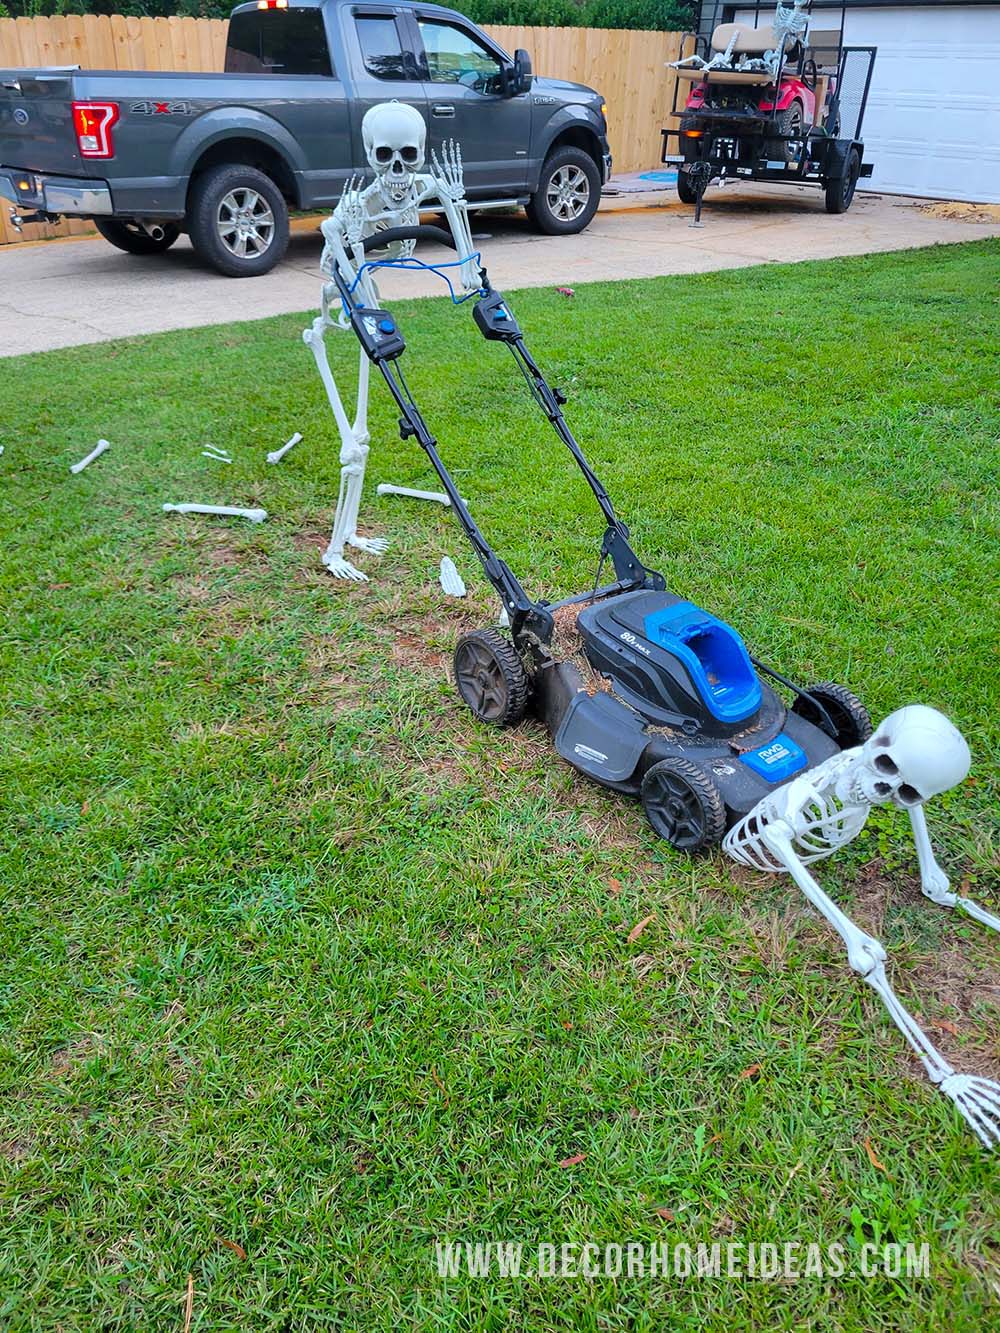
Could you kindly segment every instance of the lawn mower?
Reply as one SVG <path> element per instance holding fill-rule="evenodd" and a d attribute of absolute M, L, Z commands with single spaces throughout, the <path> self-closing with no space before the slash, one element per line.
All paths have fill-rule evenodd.
<path fill-rule="evenodd" d="M 779 183 L 816 184 L 824 188 L 826 212 L 843 213 L 851 206 L 858 180 L 872 175 L 873 165 L 865 162 L 861 131 L 876 52 L 874 47 L 844 47 L 844 6 L 840 7 L 838 27 L 813 31 L 807 0 L 792 0 L 775 6 L 702 5 L 703 32 L 693 35 L 695 50 L 678 62 L 673 114 L 680 116 L 679 128 L 662 130 L 662 161 L 678 165 L 677 189 L 681 201 L 695 205 L 695 223 L 699 223 L 704 192 L 711 181 L 741 179 Z M 677 100 L 687 92 L 683 111 L 678 111 Z M 739 12 L 739 21 L 719 21 Z"/>
<path fill-rule="evenodd" d="M 605 523 L 593 588 L 553 602 L 530 598 L 511 569 L 490 547 L 460 495 L 410 391 L 400 363 L 406 344 L 395 318 L 385 309 L 367 308 L 336 265 L 333 274 L 344 311 L 367 356 L 380 371 L 400 411 L 400 438 L 415 438 L 426 453 L 486 576 L 500 597 L 506 623 L 465 633 L 454 650 L 454 677 L 459 694 L 478 720 L 497 726 L 516 725 L 531 708 L 549 729 L 557 752 L 576 769 L 603 786 L 639 798 L 656 833 L 677 849 L 689 851 L 716 843 L 771 790 L 841 750 L 862 743 L 872 730 L 867 711 L 850 690 L 830 683 L 802 688 L 750 655 L 736 630 L 667 587 L 663 575 L 641 563 L 603 485 L 588 463 L 560 410 L 567 399 L 549 384 L 532 357 L 510 305 L 480 267 L 480 289 L 469 294 L 475 324 L 484 338 L 508 346 L 533 396 L 586 479 Z M 363 241 L 365 252 L 404 240 L 431 240 L 454 248 L 450 234 L 432 225 L 386 228 Z M 789 708 L 770 682 L 786 687 L 794 697 Z M 600 583 L 608 560 L 614 572 L 613 582 Z"/>

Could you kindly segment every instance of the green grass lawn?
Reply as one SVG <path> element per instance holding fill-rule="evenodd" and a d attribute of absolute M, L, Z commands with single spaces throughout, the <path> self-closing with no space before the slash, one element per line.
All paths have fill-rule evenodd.
<path fill-rule="evenodd" d="M 194 1330 L 302 1333 L 313 1330 L 979 1329 L 994 1326 L 1000 1281 L 997 1168 L 923 1075 L 877 1001 L 848 970 L 840 942 L 786 880 L 742 873 L 720 854 L 688 859 L 656 843 L 637 805 L 600 791 L 556 759 L 535 723 L 504 734 L 475 725 L 447 682 L 449 651 L 461 628 L 491 621 L 496 603 L 446 510 L 375 496 L 375 483 L 434 484 L 418 448 L 398 440 L 386 390 L 376 383 L 364 523 L 394 543 L 360 588 L 334 583 L 318 564 L 338 490 L 337 444 L 312 361 L 296 316 L 0 361 L 3 906 L 0 924 L 0 1323 L 3 1330 L 182 1330 L 191 1274 Z M 997 910 L 1000 674 L 997 667 L 1000 247 L 987 243 L 885 256 L 578 288 L 573 301 L 542 289 L 515 298 L 534 355 L 569 396 L 568 418 L 630 525 L 639 552 L 674 588 L 737 625 L 754 649 L 799 678 L 844 681 L 879 715 L 914 699 L 943 708 L 967 734 L 975 760 L 969 782 L 929 807 L 931 831 L 952 879 Z M 437 300 L 397 306 L 410 343 L 410 381 L 478 520 L 531 590 L 552 597 L 590 585 L 602 525 L 502 348 L 481 342 L 465 312 Z M 921 899 L 906 819 L 880 811 L 851 851 L 819 877 L 890 950 L 893 983 L 959 1068 L 998 1076 L 1000 1017 L 996 936 Z M 929 1243 L 932 1277 L 795 1281 L 438 1278 L 434 1239 L 549 1241 Z M 264 526 L 162 514 L 164 500 L 264 505 Z M 445 603 L 435 580 L 447 553 L 471 583 L 468 603 Z M 114 449 L 77 478 L 66 469 L 104 435 Z M 277 469 L 263 459 L 297 428 L 306 438 Z M 347 333 L 329 338 L 337 368 L 354 363 L 356 346 Z M 205 441 L 232 448 L 231 468 L 200 457 Z"/>

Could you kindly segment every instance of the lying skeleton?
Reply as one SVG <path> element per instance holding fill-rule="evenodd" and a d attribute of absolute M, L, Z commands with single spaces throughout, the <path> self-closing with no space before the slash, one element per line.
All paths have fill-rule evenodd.
<path fill-rule="evenodd" d="M 356 411 L 350 421 L 329 365 L 324 338 L 327 328 L 349 328 L 342 314 L 331 308 L 337 303 L 337 288 L 332 279 L 334 263 L 348 283 L 357 285 L 366 307 L 378 308 L 379 296 L 362 242 L 382 230 L 418 225 L 420 208 L 435 205 L 445 213 L 462 264 L 459 270 L 463 291 L 475 291 L 479 285 L 468 220 L 460 148 L 453 142 L 443 145 L 440 160 L 432 153 L 432 174 L 420 174 L 425 158 L 426 126 L 420 113 L 409 105 L 393 102 L 373 106 L 361 122 L 365 153 L 375 181 L 365 189 L 352 177 L 331 217 L 322 224 L 325 245 L 320 265 L 325 279 L 320 313 L 302 337 L 311 348 L 341 437 L 339 494 L 332 534 L 322 560 L 331 574 L 344 580 L 367 581 L 367 576 L 345 557 L 345 545 L 370 554 L 383 554 L 389 543 L 385 538 L 363 538 L 356 532 L 370 439 L 367 421 L 370 364 L 363 348 L 360 352 Z M 413 254 L 414 241 L 395 242 L 376 253 L 375 258 L 404 259 Z"/>
<path fill-rule="evenodd" d="M 969 772 L 970 756 L 965 740 L 948 719 L 932 708 L 913 704 L 891 714 L 864 745 L 841 752 L 765 798 L 727 834 L 722 847 L 739 862 L 761 871 L 790 873 L 800 889 L 846 942 L 849 964 L 881 998 L 893 1020 L 920 1059 L 931 1082 L 952 1101 L 986 1147 L 1000 1146 L 1000 1083 L 956 1072 L 935 1048 L 892 990 L 885 973 L 886 951 L 879 942 L 855 925 L 822 889 L 807 868 L 809 863 L 829 857 L 859 835 L 874 805 L 894 805 L 908 811 L 916 848 L 923 894 L 936 904 L 961 910 L 988 927 L 1000 932 L 1000 919 L 967 898 L 950 891 L 949 880 L 936 861 L 927 830 L 923 806 L 928 799 L 959 784 Z"/>

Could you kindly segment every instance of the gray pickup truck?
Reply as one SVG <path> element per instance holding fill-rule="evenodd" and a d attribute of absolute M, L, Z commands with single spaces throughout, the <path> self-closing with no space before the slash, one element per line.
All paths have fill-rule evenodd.
<path fill-rule="evenodd" d="M 227 276 L 251 276 L 266 272 L 282 258 L 288 243 L 290 209 L 326 208 L 337 202 L 346 178 L 365 167 L 361 136 L 361 117 L 375 103 L 398 99 L 418 107 L 428 126 L 428 152 L 452 137 L 461 143 L 469 201 L 480 207 L 523 204 L 536 227 L 551 234 L 580 232 L 590 222 L 612 165 L 601 95 L 582 85 L 532 76 L 527 52 L 510 55 L 460 13 L 418 0 L 367 4 L 341 0 L 254 0 L 233 10 L 229 26 L 224 74 L 100 71 L 54 68 L 0 70 L 0 195 L 13 203 L 12 220 L 49 220 L 64 215 L 91 218 L 106 240 L 132 254 L 162 253 L 186 230 L 198 255 Z"/>

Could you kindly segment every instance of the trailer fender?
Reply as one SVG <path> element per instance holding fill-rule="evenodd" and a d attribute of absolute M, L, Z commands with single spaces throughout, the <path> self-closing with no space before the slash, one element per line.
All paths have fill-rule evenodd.
<path fill-rule="evenodd" d="M 857 149 L 859 158 L 863 159 L 863 143 L 850 139 L 832 139 L 813 141 L 812 152 L 814 160 L 818 162 L 826 180 L 839 180 L 844 177 L 848 159 L 852 150 Z M 823 152 L 818 151 L 817 144 L 822 146 Z"/>

